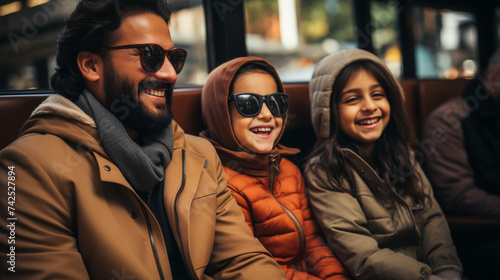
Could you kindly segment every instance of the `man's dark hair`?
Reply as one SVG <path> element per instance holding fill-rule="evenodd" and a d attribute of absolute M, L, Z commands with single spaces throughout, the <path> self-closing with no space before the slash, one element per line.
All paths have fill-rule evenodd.
<path fill-rule="evenodd" d="M 88 51 L 97 54 L 102 47 L 109 46 L 118 39 L 117 32 L 121 24 L 122 19 L 126 16 L 144 13 L 153 13 L 159 15 L 168 25 L 172 11 L 170 4 L 165 0 L 80 0 L 75 9 L 65 22 L 65 26 L 58 39 L 57 44 L 58 48 L 56 60 L 57 64 L 56 72 L 52 76 L 50 80 L 52 88 L 58 93 L 70 99 L 75 99 L 82 91 L 85 87 L 85 81 L 79 70 L 77 63 L 77 56 L 82 51 Z M 103 52 L 103 56 L 107 55 Z"/>

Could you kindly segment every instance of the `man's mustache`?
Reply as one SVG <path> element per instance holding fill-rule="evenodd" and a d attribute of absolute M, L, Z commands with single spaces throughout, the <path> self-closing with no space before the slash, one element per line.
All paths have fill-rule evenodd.
<path fill-rule="evenodd" d="M 167 91 L 169 91 L 173 90 L 174 85 L 175 84 L 157 80 L 144 80 L 139 83 L 139 87 L 146 88 L 152 88 L 163 89 Z"/>

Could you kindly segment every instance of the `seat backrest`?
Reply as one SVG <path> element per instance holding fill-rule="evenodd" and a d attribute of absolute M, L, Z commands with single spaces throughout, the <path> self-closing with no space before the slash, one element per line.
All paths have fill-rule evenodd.
<path fill-rule="evenodd" d="M 463 79 L 458 79 L 456 80 L 420 80 L 418 84 L 418 100 L 419 106 L 418 110 L 419 128 L 417 132 L 420 136 L 422 135 L 423 127 L 427 118 L 432 111 L 440 105 L 450 99 L 461 95 L 465 87 L 471 80 Z"/>
<path fill-rule="evenodd" d="M 460 95 L 468 80 L 404 80 L 400 82 L 405 95 L 406 105 L 410 119 L 415 129 L 418 138 L 421 134 L 422 128 L 429 113 L 440 104 L 452 97 Z M 316 137 L 311 124 L 309 95 L 307 83 L 285 84 L 285 91 L 290 95 L 290 107 L 288 121 L 281 143 L 290 147 L 300 148 L 302 152 L 298 157 L 302 157 L 310 151 L 316 141 Z M 33 111 L 49 94 L 29 94 L 27 95 L 0 95 L 0 130 L 2 134 L 0 138 L 0 150 L 16 139 L 23 124 Z M 205 128 L 201 112 L 201 87 L 177 88 L 173 94 L 172 109 L 175 120 L 179 123 L 186 133 L 197 135 Z"/>
<path fill-rule="evenodd" d="M 420 125 L 416 116 L 417 107 L 418 107 L 417 93 L 417 89 L 418 81 L 413 79 L 400 80 L 400 84 L 403 90 L 405 98 L 405 102 L 408 116 L 411 124 L 415 131 Z"/>
<path fill-rule="evenodd" d="M 30 94 L 26 95 L 0 95 L 0 126 L 0 131 L 2 131 L 2 135 L 0 138 L 0 150 L 5 147 L 17 138 L 24 122 L 28 119 L 32 112 L 41 102 L 47 98 L 50 94 Z M 173 95 L 173 104 L 172 109 L 174 117 L 186 133 L 197 135 L 204 127 L 201 115 L 201 86 L 200 88 L 180 89 L 176 89 Z"/>
<path fill-rule="evenodd" d="M 298 148 L 302 151 L 292 159 L 297 163 L 297 162 L 310 152 L 316 140 L 316 136 L 313 129 L 311 120 L 310 107 L 308 84 L 306 83 L 298 83 L 294 84 L 285 84 L 285 91 L 289 94 L 290 104 L 287 125 L 280 143 L 288 147 L 294 148 Z"/>
<path fill-rule="evenodd" d="M 185 132 L 189 134 L 198 135 L 205 127 L 202 119 L 201 106 L 201 87 L 197 88 L 193 88 L 185 89 L 181 88 L 174 91 L 172 98 L 172 112 L 175 120 L 182 128 Z"/>
<path fill-rule="evenodd" d="M 313 145 L 315 140 L 314 134 L 310 125 L 310 109 L 307 84 L 286 84 L 286 90 L 290 95 L 290 101 L 289 120 L 287 126 L 287 134 L 282 140 L 292 147 L 308 147 Z M 29 117 L 34 109 L 51 94 L 30 94 L 26 95 L 0 95 L 0 130 L 2 134 L 0 138 L 0 149 L 2 149 L 16 139 L 23 124 Z M 201 108 L 201 87 L 195 88 L 176 88 L 172 97 L 172 111 L 175 119 L 187 134 L 197 135 L 205 128 L 202 117 Z"/>
<path fill-rule="evenodd" d="M 45 99 L 50 95 L 48 94 L 30 94 L 28 95 L 0 95 L 0 129 L 1 133 L 0 142 L 0 150 L 5 147 L 17 138 L 20 130 L 25 121 L 28 119 L 34 109 Z"/>

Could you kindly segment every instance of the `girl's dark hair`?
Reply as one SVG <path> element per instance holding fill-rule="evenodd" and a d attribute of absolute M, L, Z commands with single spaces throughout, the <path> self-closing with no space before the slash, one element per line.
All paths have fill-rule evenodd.
<path fill-rule="evenodd" d="M 98 53 L 100 49 L 111 44 L 118 39 L 119 34 L 116 32 L 119 28 L 124 17 L 129 15 L 145 13 L 153 13 L 159 15 L 168 25 L 172 11 L 170 4 L 165 0 L 80 0 L 71 15 L 66 19 L 64 29 L 60 34 L 57 43 L 58 48 L 56 60 L 57 66 L 56 71 L 51 77 L 50 82 L 53 89 L 58 93 L 70 99 L 75 99 L 82 91 L 85 87 L 85 81 L 79 70 L 77 63 L 77 56 L 82 51 L 88 51 L 94 53 Z M 102 57 L 106 58 L 104 52 Z"/>
<path fill-rule="evenodd" d="M 410 143 L 413 138 L 413 131 L 407 115 L 405 103 L 396 80 L 392 74 L 379 64 L 369 60 L 359 60 L 350 64 L 340 71 L 332 87 L 332 94 L 330 102 L 331 114 L 330 128 L 332 133 L 328 139 L 322 139 L 318 138 L 311 153 L 306 159 L 305 172 L 312 172 L 318 176 L 320 169 L 328 174 L 327 179 L 337 191 L 352 191 L 349 186 L 344 184 L 344 180 L 351 182 L 350 174 L 346 168 L 346 160 L 341 148 L 349 148 L 365 159 L 368 159 L 368 155 L 364 149 L 343 133 L 340 127 L 338 104 L 341 92 L 351 77 L 358 74 L 363 69 L 373 75 L 385 91 L 391 110 L 389 123 L 376 143 L 374 149 L 375 161 L 374 163 L 381 177 L 390 187 L 395 189 L 400 194 L 407 194 L 416 199 L 423 202 L 427 196 L 421 188 L 421 179 L 416 170 L 416 161 L 413 157 Z M 369 186 L 371 190 L 376 196 L 394 201 L 396 199 L 389 190 L 376 188 Z"/>
<path fill-rule="evenodd" d="M 264 62 L 260 61 L 252 61 L 250 62 L 245 64 L 239 68 L 235 74 L 233 79 L 231 82 L 229 89 L 229 94 L 232 94 L 234 89 L 234 85 L 236 78 L 245 73 L 250 72 L 261 71 L 269 73 L 275 80 L 279 92 L 284 92 L 281 81 L 275 69 L 270 65 Z"/>

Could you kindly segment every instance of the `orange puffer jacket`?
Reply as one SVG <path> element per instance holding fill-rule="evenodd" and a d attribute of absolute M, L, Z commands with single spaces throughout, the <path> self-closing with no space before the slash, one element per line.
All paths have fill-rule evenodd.
<path fill-rule="evenodd" d="M 259 177 L 247 175 L 224 166 L 228 182 L 228 186 L 244 214 L 246 222 L 252 230 L 254 234 L 269 251 L 284 270 L 287 279 L 350 279 L 346 270 L 329 248 L 324 244 L 318 227 L 312 215 L 306 195 L 303 178 L 297 166 L 288 160 L 283 158 L 280 163 L 280 172 L 274 176 L 274 186 L 269 187 L 269 177 Z"/>

